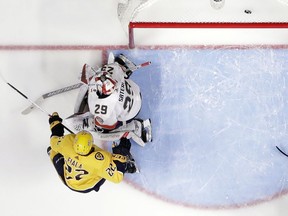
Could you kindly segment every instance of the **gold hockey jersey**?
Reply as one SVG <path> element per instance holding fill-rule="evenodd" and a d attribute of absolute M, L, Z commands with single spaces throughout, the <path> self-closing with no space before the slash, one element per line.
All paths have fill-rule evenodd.
<path fill-rule="evenodd" d="M 103 178 L 107 180 L 116 183 L 120 183 L 123 179 L 123 173 L 118 170 L 116 165 L 114 161 L 117 160 L 120 162 L 125 163 L 127 158 L 121 155 L 116 155 L 104 150 L 100 148 L 93 144 L 93 152 L 86 156 L 83 156 L 76 154 L 73 148 L 73 142 L 76 134 L 71 134 L 60 137 L 56 136 L 52 136 L 50 140 L 50 144 L 53 152 L 50 156 L 51 160 L 55 154 L 55 153 L 59 153 L 63 155 L 65 161 L 64 166 L 64 175 L 66 183 L 70 188 L 75 190 L 82 191 L 92 188 Z"/>

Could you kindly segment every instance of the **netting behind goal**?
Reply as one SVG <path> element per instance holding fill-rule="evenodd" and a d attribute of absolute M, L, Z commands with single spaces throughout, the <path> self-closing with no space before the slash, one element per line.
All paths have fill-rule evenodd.
<path fill-rule="evenodd" d="M 129 47 L 134 49 L 135 45 L 166 45 L 170 43 L 179 45 L 206 44 L 213 39 L 214 43 L 241 43 L 241 40 L 249 43 L 268 44 L 284 44 L 286 39 L 286 44 L 288 44 L 288 0 L 255 0 L 252 2 L 248 0 L 237 1 L 235 0 L 205 0 L 201 1 L 195 0 L 121 0 L 118 4 L 118 16 L 121 23 L 129 38 Z M 137 32 L 133 31 L 137 28 Z M 242 36 L 239 37 L 240 32 Z"/>

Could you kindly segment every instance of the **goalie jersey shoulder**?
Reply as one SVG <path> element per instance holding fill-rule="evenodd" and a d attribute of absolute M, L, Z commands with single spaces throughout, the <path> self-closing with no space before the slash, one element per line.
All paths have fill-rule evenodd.
<path fill-rule="evenodd" d="M 118 104 L 116 108 L 117 110 L 118 108 L 118 115 L 119 121 L 125 121 L 134 118 L 140 110 L 141 106 L 141 101 L 140 88 L 133 81 L 128 79 L 124 79 L 121 83 L 121 85 L 119 89 L 118 90 Z"/>

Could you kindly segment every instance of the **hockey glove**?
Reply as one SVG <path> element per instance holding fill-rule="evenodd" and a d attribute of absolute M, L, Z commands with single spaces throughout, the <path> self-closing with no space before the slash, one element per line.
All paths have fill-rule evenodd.
<path fill-rule="evenodd" d="M 63 136 L 64 134 L 64 126 L 60 123 L 62 122 L 62 118 L 60 118 L 57 112 L 55 112 L 50 116 L 49 121 L 51 132 L 52 132 L 51 137 L 54 136 Z"/>
<path fill-rule="evenodd" d="M 131 162 L 127 162 L 126 171 L 128 173 L 133 173 L 137 172 L 137 168 L 136 167 L 135 162 L 129 161 Z"/>
<path fill-rule="evenodd" d="M 117 62 L 120 66 L 121 64 L 124 73 L 126 74 L 125 79 L 129 79 L 133 72 L 125 62 L 123 59 L 123 54 L 121 54 L 115 58 L 115 62 Z M 124 58 L 126 58 L 125 56 Z"/>
<path fill-rule="evenodd" d="M 49 118 L 49 124 L 51 124 L 56 121 L 59 121 L 61 124 L 62 120 L 59 116 L 57 112 L 53 112 L 53 113 Z"/>

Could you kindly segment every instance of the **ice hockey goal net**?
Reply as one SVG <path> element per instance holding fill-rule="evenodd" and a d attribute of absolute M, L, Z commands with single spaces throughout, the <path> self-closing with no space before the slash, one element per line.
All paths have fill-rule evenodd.
<path fill-rule="evenodd" d="M 288 44 L 288 5 L 287 0 L 255 0 L 252 2 L 248 0 L 237 1 L 235 0 L 202 0 L 204 1 L 193 0 L 119 0 L 118 7 L 118 16 L 121 23 L 129 38 L 129 48 L 136 48 L 134 46 L 162 44 L 172 43 L 181 45 L 186 44 L 201 43 L 206 44 L 211 42 L 211 37 L 215 43 L 241 43 L 240 39 L 244 39 L 245 43 L 277 43 L 284 43 Z M 245 33 L 241 32 L 241 37 L 239 37 L 239 29 L 247 31 Z M 137 37 L 134 30 L 137 29 Z M 239 39 L 233 41 L 236 37 Z M 273 31 L 277 29 L 278 32 Z M 265 38 L 269 36 L 269 39 Z"/>

